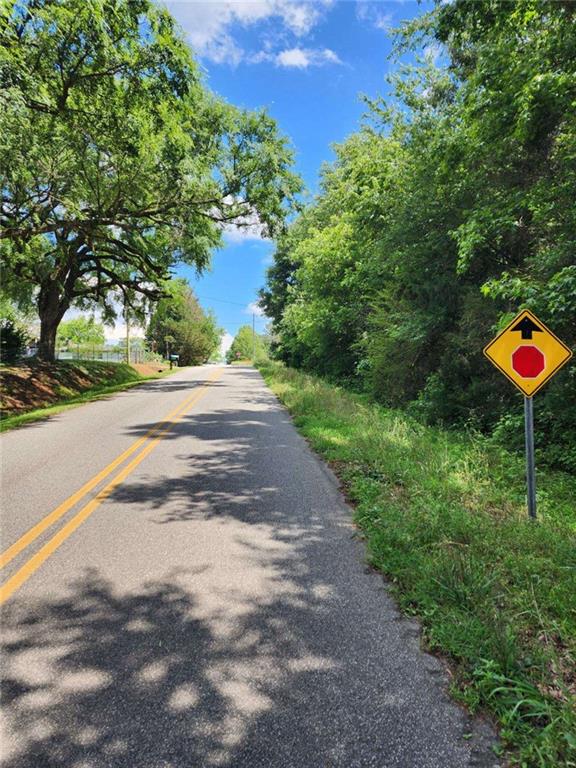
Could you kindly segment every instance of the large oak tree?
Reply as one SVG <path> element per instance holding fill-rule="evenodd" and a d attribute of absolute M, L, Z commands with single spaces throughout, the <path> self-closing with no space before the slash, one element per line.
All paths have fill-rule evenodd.
<path fill-rule="evenodd" d="M 5 290 L 20 298 L 27 293 L 36 303 L 41 322 L 39 355 L 52 360 L 57 327 L 70 305 L 100 304 L 106 313 L 114 313 L 112 296 L 122 296 L 124 304 L 136 306 L 142 297 L 159 298 L 163 282 L 176 262 L 185 261 L 200 270 L 207 264 L 225 223 L 259 220 L 268 235 L 277 232 L 300 184 L 289 169 L 293 154 L 268 115 L 237 110 L 207 91 L 191 54 L 168 12 L 145 0 L 12 0 L 1 10 L 0 81 L 0 173 L 1 183 L 0 242 Z"/>

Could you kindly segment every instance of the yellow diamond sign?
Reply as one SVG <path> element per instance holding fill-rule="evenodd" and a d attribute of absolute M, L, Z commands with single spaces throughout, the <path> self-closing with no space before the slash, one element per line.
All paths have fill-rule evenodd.
<path fill-rule="evenodd" d="M 525 309 L 508 326 L 485 347 L 484 353 L 497 368 L 527 397 L 532 397 L 572 356 L 572 351 L 559 339 L 531 312 Z"/>

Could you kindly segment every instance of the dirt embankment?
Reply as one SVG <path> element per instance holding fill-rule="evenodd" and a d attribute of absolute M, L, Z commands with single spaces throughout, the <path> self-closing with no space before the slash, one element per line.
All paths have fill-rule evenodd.
<path fill-rule="evenodd" d="M 163 364 L 153 363 L 135 363 L 130 365 L 134 369 L 143 377 L 150 377 L 155 376 L 160 373 L 164 371 L 168 366 Z"/>
<path fill-rule="evenodd" d="M 67 400 L 92 390 L 124 384 L 157 374 L 164 368 L 160 365 L 145 364 L 132 366 L 120 363 L 112 363 L 93 361 L 60 361 L 53 364 L 32 360 L 17 365 L 0 367 L 0 409 L 3 415 L 15 415 Z"/>

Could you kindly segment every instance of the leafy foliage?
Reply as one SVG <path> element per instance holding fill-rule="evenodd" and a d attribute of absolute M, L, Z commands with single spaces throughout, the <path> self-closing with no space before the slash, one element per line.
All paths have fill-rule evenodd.
<path fill-rule="evenodd" d="M 15 362 L 21 358 L 24 354 L 27 346 L 31 343 L 32 339 L 29 329 L 29 318 L 26 313 L 19 310 L 12 301 L 0 294 L 0 362 L 7 364 Z"/>
<path fill-rule="evenodd" d="M 267 356 L 267 350 L 262 337 L 258 334 L 254 333 L 252 328 L 248 325 L 243 325 L 238 331 L 231 345 L 226 354 L 226 359 L 228 363 L 238 360 L 264 360 Z"/>
<path fill-rule="evenodd" d="M 568 345 L 576 345 L 576 223 L 573 196 L 576 185 L 576 22 L 574 4 L 519 0 L 505 3 L 453 1 L 405 26 L 398 39 L 398 52 L 413 50 L 426 43 L 441 46 L 445 67 L 436 67 L 429 58 L 416 67 L 401 67 L 394 79 L 397 99 L 368 101 L 369 116 L 360 130 L 336 149 L 337 160 L 324 169 L 321 192 L 281 239 L 260 301 L 274 322 L 275 354 L 286 362 L 369 391 L 384 404 L 407 407 L 422 420 L 492 431 L 511 446 L 517 443 L 515 413 L 522 411 L 519 393 L 483 358 L 482 349 L 500 326 L 521 308 L 532 308 Z M 536 414 L 539 458 L 572 470 L 576 469 L 576 364 L 570 364 L 537 397 Z"/>
<path fill-rule="evenodd" d="M 52 358 L 56 328 L 69 306 L 101 304 L 108 316 L 114 315 L 114 295 L 121 292 L 125 304 L 142 310 L 141 298 L 157 299 L 171 266 L 182 260 L 201 270 L 206 264 L 226 222 L 258 219 L 268 234 L 277 232 L 300 184 L 288 169 L 293 156 L 269 115 L 236 110 L 211 94 L 202 83 L 200 72 L 170 14 L 149 0 L 10 0 L 2 6 L 2 35 L 0 49 L 0 169 L 2 196 L 0 211 L 0 248 L 7 289 L 16 295 L 22 283 L 32 286 L 41 320 L 40 354 Z"/>
<path fill-rule="evenodd" d="M 96 323 L 93 317 L 88 317 L 80 316 L 70 320 L 62 322 L 59 326 L 57 334 L 57 342 L 65 346 L 70 344 L 83 345 L 103 345 L 105 342 L 104 326 L 100 323 Z"/>
<path fill-rule="evenodd" d="M 2 319 L 0 322 L 0 361 L 5 364 L 13 363 L 22 357 L 29 342 L 30 338 L 26 330 L 10 319 Z"/>
<path fill-rule="evenodd" d="M 186 280 L 179 278 L 171 281 L 165 285 L 164 289 L 167 295 L 156 304 L 147 331 L 146 338 L 152 349 L 167 354 L 179 354 L 179 365 L 196 365 L 206 362 L 219 346 L 222 331 L 217 326 L 215 318 L 212 314 L 203 311 Z"/>

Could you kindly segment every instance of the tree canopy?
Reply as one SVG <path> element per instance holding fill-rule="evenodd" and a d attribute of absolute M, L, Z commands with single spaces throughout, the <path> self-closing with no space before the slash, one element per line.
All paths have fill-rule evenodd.
<path fill-rule="evenodd" d="M 388 405 L 405 406 L 426 420 L 492 430 L 516 445 L 522 440 L 521 411 L 516 390 L 482 357 L 482 349 L 496 331 L 521 308 L 530 308 L 568 344 L 576 344 L 576 206 L 576 124 L 573 107 L 576 97 L 576 8 L 573 4 L 531 0 L 504 2 L 455 0 L 408 24 L 398 38 L 398 53 L 433 45 L 441 52 L 438 66 L 426 57 L 416 66 L 400 67 L 395 77 L 395 98 L 368 101 L 369 114 L 359 131 L 336 149 L 337 160 L 323 171 L 321 192 L 280 239 L 260 302 L 274 322 L 276 354 L 286 362 L 363 387 Z M 576 469 L 576 366 L 572 364 L 555 378 L 538 397 L 538 433 L 546 444 L 546 460 Z"/>
<path fill-rule="evenodd" d="M 268 235 L 278 233 L 300 183 L 289 170 L 293 154 L 267 113 L 239 111 L 211 94 L 203 83 L 199 69 L 169 13 L 149 0 L 11 0 L 2 6 L 0 58 L 0 244 L 5 290 L 22 301 L 25 292 L 36 302 L 41 321 L 40 353 L 51 359 L 58 324 L 71 304 L 87 307 L 99 303 L 108 318 L 116 312 L 114 298 L 120 294 L 124 304 L 138 308 L 143 298 L 158 299 L 171 267 L 181 261 L 204 269 L 226 223 L 258 220 Z"/>
<path fill-rule="evenodd" d="M 200 306 L 192 290 L 184 278 L 172 280 L 164 286 L 165 297 L 156 304 L 147 329 L 146 338 L 153 350 L 166 355 L 179 354 L 179 365 L 195 365 L 204 363 L 218 350 L 222 332 L 217 326 L 215 318 L 211 313 L 205 313 Z"/>
<path fill-rule="evenodd" d="M 231 345 L 226 354 L 226 359 L 228 363 L 238 360 L 256 360 L 265 357 L 267 353 L 266 347 L 262 338 L 259 334 L 255 334 L 251 326 L 247 324 L 240 327 Z"/>
<path fill-rule="evenodd" d="M 97 323 L 93 317 L 88 317 L 80 316 L 63 322 L 58 326 L 57 339 L 58 343 L 65 346 L 73 344 L 76 345 L 103 345 L 105 342 L 105 334 L 103 324 Z"/>

